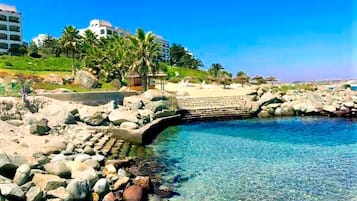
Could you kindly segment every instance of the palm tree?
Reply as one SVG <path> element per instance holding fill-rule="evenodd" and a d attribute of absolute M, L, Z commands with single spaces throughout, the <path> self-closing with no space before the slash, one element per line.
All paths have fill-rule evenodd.
<path fill-rule="evenodd" d="M 81 50 L 83 54 L 81 57 L 82 58 L 89 52 L 91 48 L 93 48 L 98 45 L 98 42 L 97 35 L 89 29 L 84 32 L 84 36 L 81 39 Z"/>
<path fill-rule="evenodd" d="M 160 44 L 155 41 L 156 36 L 151 32 L 146 33 L 141 29 L 139 28 L 134 36 L 129 36 L 131 49 L 132 53 L 132 58 L 131 56 L 132 61 L 130 62 L 129 71 L 138 73 L 142 80 L 142 90 L 145 91 L 147 90 L 148 80 L 148 73 L 155 74 L 159 68 Z"/>
<path fill-rule="evenodd" d="M 221 64 L 217 63 L 214 63 L 214 65 L 213 63 L 208 71 L 215 77 L 218 77 L 220 71 L 224 69 L 224 68 Z"/>
<path fill-rule="evenodd" d="M 63 31 L 61 39 L 60 39 L 62 47 L 71 54 L 72 60 L 72 67 L 73 73 L 75 76 L 77 70 L 75 66 L 75 56 L 79 49 L 80 45 L 80 38 L 79 32 L 76 28 L 71 25 L 70 25 L 66 27 L 65 27 L 64 31 Z"/>

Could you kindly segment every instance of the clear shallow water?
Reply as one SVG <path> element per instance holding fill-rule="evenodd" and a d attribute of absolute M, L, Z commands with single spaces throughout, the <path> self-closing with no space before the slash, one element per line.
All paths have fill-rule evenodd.
<path fill-rule="evenodd" d="M 306 118 L 285 118 L 281 119 L 263 120 L 259 119 L 197 123 L 170 127 L 160 134 L 152 146 L 155 152 L 170 169 L 163 177 L 172 186 L 176 186 L 176 191 L 181 194 L 169 200 L 321 200 L 326 201 L 357 200 L 357 123 L 344 119 Z"/>

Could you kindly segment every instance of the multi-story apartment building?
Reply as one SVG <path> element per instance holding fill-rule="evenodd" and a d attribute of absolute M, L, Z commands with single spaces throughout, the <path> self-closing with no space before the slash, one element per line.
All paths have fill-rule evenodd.
<path fill-rule="evenodd" d="M 83 29 L 79 29 L 79 34 L 83 37 L 86 30 L 90 30 L 94 33 L 95 33 L 98 38 L 103 37 L 107 37 L 116 33 L 122 36 L 131 34 L 127 31 L 121 28 L 115 27 L 113 27 L 111 23 L 107 21 L 95 19 L 94 19 L 90 21 L 89 26 L 89 27 Z M 170 61 L 169 46 L 169 42 L 164 39 L 160 36 L 155 36 L 157 37 L 156 42 L 162 44 L 162 48 L 161 55 L 162 61 L 167 63 Z"/>
<path fill-rule="evenodd" d="M 90 21 L 89 27 L 83 29 L 79 29 L 79 34 L 83 37 L 86 30 L 90 30 L 95 33 L 98 38 L 102 37 L 106 37 L 114 34 L 115 33 L 116 33 L 123 36 L 127 34 L 131 34 L 129 32 L 123 29 L 117 27 L 113 27 L 111 23 L 107 21 L 95 19 Z"/>
<path fill-rule="evenodd" d="M 163 38 L 164 37 L 158 36 L 156 34 L 156 42 L 160 43 L 162 48 L 161 49 L 161 53 L 160 51 L 161 56 L 161 60 L 166 63 L 169 63 L 170 61 L 169 43 L 168 41 Z"/>
<path fill-rule="evenodd" d="M 7 52 L 11 47 L 15 46 L 19 46 L 23 44 L 22 41 L 22 30 L 21 13 L 16 10 L 16 7 L 3 4 L 0 4 L 0 52 Z"/>

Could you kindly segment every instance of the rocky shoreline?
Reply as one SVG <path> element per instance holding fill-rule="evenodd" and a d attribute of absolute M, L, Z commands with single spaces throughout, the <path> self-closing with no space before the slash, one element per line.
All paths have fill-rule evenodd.
<path fill-rule="evenodd" d="M 114 102 L 98 106 L 88 106 L 75 103 L 64 102 L 42 97 L 31 97 L 25 105 L 18 98 L 0 98 L 0 105 L 1 146 L 0 153 L 0 200 L 29 200 L 33 201 L 48 200 L 102 200 L 106 201 L 117 200 L 162 200 L 175 195 L 174 190 L 162 183 L 161 173 L 167 171 L 166 167 L 152 153 L 150 148 L 124 141 L 112 132 L 104 132 L 98 127 L 111 128 L 119 128 L 131 132 L 149 125 L 157 119 L 176 114 L 177 104 L 174 96 L 151 90 L 138 96 L 125 97 L 121 105 Z M 348 89 L 338 90 L 293 91 L 285 93 L 276 92 L 271 87 L 255 87 L 245 96 L 241 98 L 239 103 L 252 117 L 267 118 L 278 116 L 291 116 L 322 115 L 332 117 L 340 117 L 355 118 L 357 113 L 357 92 Z"/>
<path fill-rule="evenodd" d="M 174 113 L 175 107 L 170 105 L 170 97 L 157 91 L 150 91 L 139 96 L 125 97 L 122 105 L 117 104 L 113 101 L 105 105 L 95 106 L 88 106 L 75 103 L 62 102 L 42 97 L 30 97 L 25 105 L 19 99 L 6 97 L 0 100 L 0 113 L 1 125 L 4 129 L 1 137 L 5 138 L 4 145 L 0 150 L 0 200 L 29 200 L 33 201 L 46 200 L 103 200 L 107 201 L 116 200 L 161 200 L 175 194 L 168 186 L 160 184 L 160 177 L 158 173 L 163 171 L 150 150 L 144 147 L 120 139 L 109 132 L 100 132 L 93 128 L 104 126 L 111 128 L 117 127 L 123 130 L 133 131 L 148 125 L 156 119 L 163 118 Z"/>

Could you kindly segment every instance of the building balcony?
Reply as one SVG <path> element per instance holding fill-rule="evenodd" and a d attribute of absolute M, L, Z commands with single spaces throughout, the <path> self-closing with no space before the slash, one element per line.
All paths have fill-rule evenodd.
<path fill-rule="evenodd" d="M 20 30 L 21 30 L 19 26 L 9 26 L 9 31 L 16 32 L 20 32 Z"/>
<path fill-rule="evenodd" d="M 21 36 L 17 35 L 10 35 L 9 39 L 13 41 L 21 41 Z"/>

